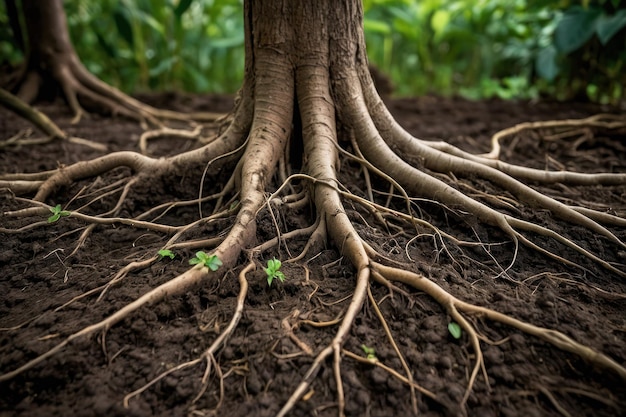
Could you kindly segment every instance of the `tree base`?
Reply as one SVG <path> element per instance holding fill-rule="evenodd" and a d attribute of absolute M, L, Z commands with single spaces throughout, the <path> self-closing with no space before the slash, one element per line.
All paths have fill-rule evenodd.
<path fill-rule="evenodd" d="M 12 88 L 20 99 L 28 103 L 35 101 L 41 94 L 50 97 L 60 93 L 68 104 L 74 115 L 73 123 L 77 123 L 86 113 L 81 102 L 87 103 L 89 109 L 105 114 L 119 115 L 158 126 L 169 120 L 189 122 L 209 122 L 218 120 L 224 114 L 216 113 L 198 112 L 190 114 L 182 114 L 177 112 L 159 109 L 145 104 L 108 85 L 92 75 L 86 70 L 72 51 L 68 56 L 62 55 L 53 57 L 52 63 L 32 63 L 25 65 L 26 69 Z M 45 92 L 41 89 L 45 87 Z"/>

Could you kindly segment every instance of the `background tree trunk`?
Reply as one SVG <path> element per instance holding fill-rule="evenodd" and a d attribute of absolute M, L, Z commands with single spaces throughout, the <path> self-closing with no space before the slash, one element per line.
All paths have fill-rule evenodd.
<path fill-rule="evenodd" d="M 45 93 L 46 97 L 57 92 L 58 84 L 53 80 L 62 79 L 64 70 L 76 56 L 75 52 L 69 37 L 67 22 L 62 0 L 48 0 L 44 1 L 30 0 L 22 0 L 25 29 L 26 62 L 24 69 L 24 77 L 18 91 L 18 96 L 29 103 L 35 100 L 40 92 Z"/>
<path fill-rule="evenodd" d="M 28 103 L 37 99 L 40 94 L 50 97 L 60 93 L 66 100 L 75 115 L 74 122 L 78 121 L 85 112 L 80 103 L 86 99 L 88 105 L 101 111 L 124 115 L 130 118 L 150 121 L 154 124 L 161 124 L 160 120 L 190 120 L 191 116 L 153 108 L 142 103 L 103 82 L 93 75 L 83 66 L 70 40 L 65 13 L 62 0 L 23 0 L 22 7 L 24 30 L 13 30 L 25 36 L 26 61 L 22 72 L 14 85 L 8 88 L 17 92 L 18 97 Z M 195 120 L 213 121 L 222 115 L 205 113 L 192 115 Z M 16 6 L 8 0 L 7 5 Z"/>

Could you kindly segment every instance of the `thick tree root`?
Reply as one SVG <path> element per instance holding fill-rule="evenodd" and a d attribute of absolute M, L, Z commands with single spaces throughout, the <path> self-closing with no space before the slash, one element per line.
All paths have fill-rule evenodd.
<path fill-rule="evenodd" d="M 247 273 L 254 269 L 254 264 L 250 262 L 239 274 L 239 279 L 240 291 L 237 300 L 236 308 L 230 321 L 227 327 L 211 345 L 210 347 L 205 350 L 199 358 L 180 364 L 162 373 L 140 388 L 125 396 L 123 402 L 125 407 L 128 407 L 129 402 L 132 398 L 137 396 L 162 379 L 167 376 L 182 369 L 193 366 L 204 361 L 207 363 L 205 372 L 202 380 L 203 388 L 196 397 L 196 399 L 200 397 L 206 389 L 211 371 L 212 364 L 215 364 L 215 355 L 219 349 L 223 347 L 236 328 L 243 314 L 244 305 L 247 294 L 248 284 L 246 277 Z"/>
<path fill-rule="evenodd" d="M 167 110 L 157 109 L 131 97 L 95 77 L 85 68 L 73 51 L 64 55 L 55 60 L 49 72 L 59 85 L 70 108 L 74 114 L 73 123 L 77 123 L 87 113 L 81 104 L 80 96 L 86 98 L 90 104 L 100 111 L 109 112 L 115 115 L 119 115 L 158 126 L 164 121 L 205 122 L 214 122 L 224 114 L 214 113 L 183 113 Z M 21 81 L 18 82 L 17 97 L 28 103 L 34 101 L 39 93 L 41 82 L 41 76 L 37 71 L 27 70 L 21 77 Z"/>
<path fill-rule="evenodd" d="M 357 280 L 352 300 L 340 323 L 332 342 L 316 354 L 314 360 L 302 381 L 277 415 L 286 415 L 307 392 L 311 384 L 328 357 L 332 356 L 340 415 L 345 405 L 340 365 L 343 356 L 359 360 L 355 355 L 346 351 L 342 347 L 354 320 L 369 296 L 371 306 L 376 304 L 368 290 L 371 278 L 388 286 L 388 281 L 401 282 L 429 295 L 439 302 L 463 329 L 471 341 L 476 357 L 464 397 L 458 407 L 463 408 L 479 372 L 483 368 L 479 333 L 461 313 L 488 318 L 542 339 L 559 348 L 578 355 L 593 364 L 612 370 L 626 380 L 626 370 L 614 360 L 575 341 L 555 330 L 540 328 L 486 308 L 461 301 L 430 280 L 411 272 L 374 261 L 379 255 L 364 243 L 346 214 L 341 200 L 350 194 L 340 191 L 332 161 L 339 159 L 332 111 L 323 98 L 328 92 L 318 91 L 303 82 L 300 104 L 302 115 L 305 151 L 309 156 L 306 169 L 308 175 L 298 177 L 312 184 L 312 198 L 317 208 L 320 221 L 309 228 L 286 235 L 282 239 L 289 239 L 299 234 L 324 236 L 326 232 L 357 268 Z M 267 203 L 262 191 L 266 187 L 260 182 L 258 172 L 271 168 L 264 158 L 244 158 L 254 149 L 264 154 L 268 152 L 250 144 L 246 149 L 241 170 L 241 203 L 235 224 L 228 235 L 214 251 L 228 268 L 235 265 L 241 249 L 249 245 L 257 212 Z M 33 203 L 35 207 L 5 214 L 9 216 L 42 215 L 49 207 L 37 201 L 43 201 L 62 184 L 67 184 L 78 179 L 103 173 L 121 164 L 132 167 L 135 171 L 164 169 L 160 162 L 131 152 L 106 156 L 91 162 L 77 164 L 47 175 L 44 180 L 19 180 L 33 183 L 30 192 L 37 190 Z M 99 332 L 104 332 L 139 308 L 157 303 L 165 297 L 183 293 L 211 277 L 205 269 L 195 268 L 154 289 L 104 320 L 71 335 L 48 351 L 14 370 L 0 376 L 0 381 L 6 381 L 41 363 L 67 346 L 74 340 Z M 126 396 L 124 404 L 171 373 L 206 361 L 207 365 L 200 394 L 204 392 L 212 368 L 221 379 L 214 356 L 234 330 L 241 316 L 245 294 L 245 276 L 250 266 L 240 273 L 241 290 L 236 310 L 228 327 L 200 357 L 176 366 L 157 376 L 147 384 Z M 181 235 L 187 227 L 172 228 L 137 219 L 107 218 L 87 216 L 76 211 L 69 216 L 85 222 L 105 224 L 117 223 L 152 229 L 161 233 Z M 523 227 L 542 234 L 544 230 L 508 216 L 501 217 L 505 221 L 493 220 L 489 211 L 481 204 L 474 202 L 466 206 L 476 207 L 476 214 L 501 227 L 517 240 L 539 249 L 511 228 Z M 410 387 L 411 392 L 419 392 L 437 401 L 436 395 L 414 383 L 411 370 L 403 361 L 405 377 L 390 368 L 385 369 Z M 97 289 L 101 294 L 120 282 L 132 270 L 146 266 L 155 260 L 154 256 L 141 262 L 133 262 L 123 269 L 105 286 Z M 453 197 L 437 196 L 446 204 L 458 204 L 458 199 L 468 198 L 451 191 Z M 411 211 L 408 215 L 396 212 L 406 222 L 419 221 Z M 313 86 L 323 84 L 316 80 L 316 74 L 305 73 L 302 78 L 311 80 Z M 359 204 L 375 209 L 384 209 L 363 199 L 355 199 Z M 549 236 L 575 248 L 568 240 L 553 233 L 544 232 Z M 258 248 L 253 252 L 258 253 L 278 244 L 276 240 Z M 205 155 L 218 155 L 218 151 L 204 149 L 196 152 Z M 402 353 L 393 342 L 393 336 L 387 331 L 390 342 L 401 359 Z M 396 186 L 416 192 L 408 183 Z M 412 394 L 413 409 L 417 409 L 417 398 Z M 279 150 L 271 152 L 276 162 L 280 154 Z M 600 258 L 589 255 L 592 260 L 603 263 Z M 172 247 L 176 242 L 171 240 L 165 247 Z M 224 138 L 207 147 L 216 147 Z M 385 329 L 384 317 L 378 313 Z M 258 145 L 272 143 L 265 140 Z M 270 199 L 280 201 L 276 196 Z M 310 90 L 311 96 L 304 93 Z M 12 231 L 21 232 L 29 229 Z"/>
<path fill-rule="evenodd" d="M 54 140 L 65 140 L 71 143 L 82 145 L 101 151 L 106 151 L 107 149 L 105 145 L 100 144 L 84 139 L 67 135 L 53 122 L 44 114 L 21 100 L 16 96 L 1 88 L 0 89 L 0 104 L 24 118 L 33 124 L 49 137 L 45 138 L 35 139 L 30 139 L 18 136 L 7 140 L 0 143 L 0 149 L 11 146 L 38 145 L 50 142 Z"/>
<path fill-rule="evenodd" d="M 484 158 L 497 159 L 500 157 L 501 149 L 500 141 L 506 137 L 517 134 L 525 130 L 549 129 L 553 130 L 562 131 L 558 135 L 559 137 L 568 136 L 573 136 L 572 131 L 576 132 L 576 130 L 582 128 L 586 129 L 593 128 L 608 131 L 626 129 L 626 118 L 620 115 L 608 114 L 599 114 L 587 118 L 566 120 L 522 123 L 500 131 L 493 135 L 491 139 L 491 151 L 483 155 Z"/>

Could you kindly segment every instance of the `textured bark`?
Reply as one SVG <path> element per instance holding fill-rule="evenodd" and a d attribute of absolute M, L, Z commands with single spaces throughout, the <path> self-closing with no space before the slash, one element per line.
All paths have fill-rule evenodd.
<path fill-rule="evenodd" d="M 51 80 L 63 78 L 63 71 L 66 71 L 71 61 L 76 59 L 76 54 L 70 40 L 67 25 L 67 21 L 63 6 L 62 0 L 48 0 L 44 1 L 30 0 L 23 0 L 22 4 L 26 38 L 25 41 L 27 58 L 24 70 L 25 76 L 19 88 L 18 96 L 28 102 L 35 100 L 42 87 L 46 93 L 51 93 L 50 89 L 44 89 L 57 85 Z"/>
<path fill-rule="evenodd" d="M 291 158 L 297 157 L 292 150 L 304 151 L 303 172 L 319 180 L 336 182 L 338 132 L 345 132 L 353 121 L 338 109 L 338 103 L 344 102 L 350 92 L 361 88 L 361 82 L 371 83 L 363 39 L 361 2 L 357 0 L 342 1 L 326 0 L 299 2 L 284 0 L 270 0 L 261 2 L 249 1 L 245 3 L 247 58 L 253 69 L 246 72 L 246 85 L 253 85 L 255 106 L 255 122 L 261 122 L 267 130 L 293 128 L 291 136 Z M 358 244 L 353 246 L 347 219 L 335 214 L 344 210 L 339 202 L 332 202 L 327 189 L 316 187 L 315 198 L 321 215 L 327 223 L 330 235 L 359 269 L 364 266 L 366 257 Z M 362 81 L 355 79 L 353 88 L 345 89 L 347 73 L 365 73 Z M 293 123 L 285 124 L 284 115 L 293 113 Z M 276 152 L 283 150 L 284 144 L 275 143 Z M 332 206 L 333 216 L 327 213 L 327 203 Z M 267 169 L 267 161 L 256 161 Z M 292 166 L 299 166 L 300 160 L 292 161 Z M 290 108 L 285 104 L 294 99 Z M 265 113 L 259 117 L 259 108 Z"/>
<path fill-rule="evenodd" d="M 147 120 L 158 126 L 162 120 L 182 120 L 213 121 L 222 116 L 214 113 L 183 114 L 153 108 L 138 101 L 103 82 L 89 72 L 82 64 L 74 49 L 70 39 L 62 0 L 23 0 L 22 5 L 27 59 L 22 72 L 12 89 L 17 91 L 17 96 L 26 102 L 32 102 L 42 93 L 48 96 L 61 93 L 76 116 L 73 121 L 77 122 L 85 112 L 81 105 L 81 100 L 87 99 L 89 105 L 101 111 L 122 115 L 143 121 Z"/>
<path fill-rule="evenodd" d="M 27 33 L 28 56 L 29 62 L 38 61 L 45 67 L 47 62 L 52 62 L 61 55 L 68 55 L 75 52 L 70 41 L 67 25 L 67 21 L 63 7 L 62 0 L 50 0 L 43 2 L 36 0 L 23 0 L 24 20 Z"/>
<path fill-rule="evenodd" d="M 285 0 L 270 0 L 266 1 L 246 2 L 245 11 L 247 42 L 247 57 L 254 66 L 254 74 L 246 74 L 254 78 L 263 77 L 279 84 L 291 85 L 294 79 L 296 87 L 292 94 L 296 95 L 297 85 L 304 80 L 297 78 L 300 70 L 304 68 L 321 68 L 331 81 L 331 91 L 335 81 L 344 78 L 344 68 L 367 68 L 367 60 L 362 39 L 362 13 L 361 4 L 359 0 L 337 1 L 323 0 L 307 2 L 296 2 Z M 263 90 L 262 86 L 256 85 L 255 91 Z"/>

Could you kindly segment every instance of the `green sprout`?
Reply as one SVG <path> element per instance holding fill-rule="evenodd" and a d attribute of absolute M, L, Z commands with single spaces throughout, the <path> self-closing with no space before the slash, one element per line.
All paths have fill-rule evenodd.
<path fill-rule="evenodd" d="M 372 361 L 377 360 L 377 358 L 375 354 L 375 349 L 367 346 L 368 345 L 363 344 L 362 343 L 361 348 L 366 355 L 367 359 Z"/>
<path fill-rule="evenodd" d="M 170 259 L 174 259 L 175 255 L 171 250 L 167 249 L 162 249 L 158 251 L 158 255 L 159 255 L 161 259 L 165 257 L 169 257 Z"/>
<path fill-rule="evenodd" d="M 71 213 L 68 211 L 62 210 L 62 208 L 60 204 L 58 204 L 54 207 L 49 208 L 49 209 L 52 214 L 48 219 L 47 218 L 48 223 L 53 223 L 57 221 L 62 217 L 65 217 L 70 215 Z"/>
<path fill-rule="evenodd" d="M 217 271 L 222 264 L 222 261 L 215 255 L 208 255 L 202 251 L 197 251 L 194 258 L 190 259 L 189 263 L 192 265 L 201 264 L 208 268 L 212 271 Z"/>
<path fill-rule="evenodd" d="M 285 275 L 279 270 L 282 264 L 281 261 L 275 258 L 268 261 L 267 266 L 264 270 L 267 276 L 268 287 L 270 286 L 275 278 L 278 278 L 283 283 L 285 279 Z"/>
<path fill-rule="evenodd" d="M 448 329 L 451 335 L 456 339 L 460 339 L 462 332 L 460 325 L 455 322 L 450 322 L 448 325 Z"/>

